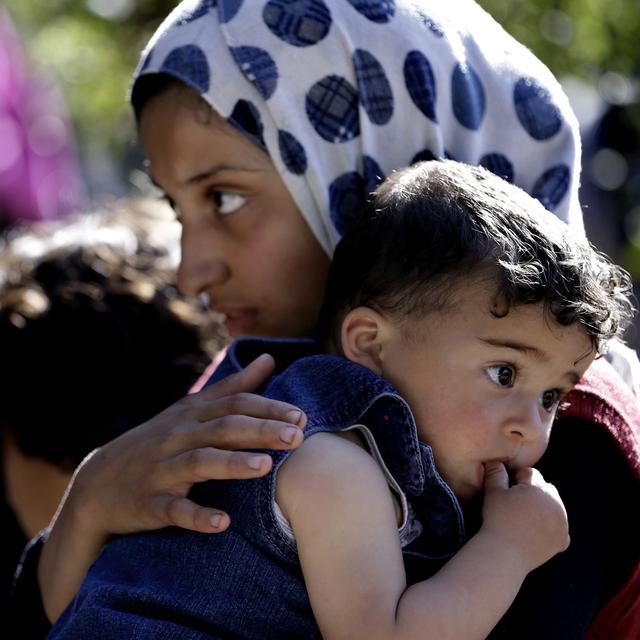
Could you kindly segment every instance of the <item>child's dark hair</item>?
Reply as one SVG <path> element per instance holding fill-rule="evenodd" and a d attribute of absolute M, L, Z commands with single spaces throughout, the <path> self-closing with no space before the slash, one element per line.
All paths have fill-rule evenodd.
<path fill-rule="evenodd" d="M 601 352 L 607 339 L 621 336 L 631 320 L 634 310 L 630 299 L 631 281 L 630 276 L 549 212 L 528 194 L 482 168 L 451 161 L 430 161 L 419 163 L 395 173 L 374 192 L 370 201 L 339 243 L 334 256 L 318 328 L 320 342 L 334 349 L 339 345 L 339 327 L 345 313 L 358 306 L 368 306 L 388 313 L 415 316 L 445 309 L 454 302 L 456 284 L 466 278 L 493 277 L 497 284 L 496 297 L 491 312 L 498 316 L 506 315 L 512 305 L 543 302 L 547 311 L 562 325 L 581 324 L 591 337 L 595 348 Z"/>
<path fill-rule="evenodd" d="M 0 342 L 2 346 L 0 425 L 25 455 L 39 458 L 72 471 L 87 453 L 137 424 L 142 423 L 187 394 L 225 338 L 218 320 L 194 300 L 179 298 L 174 284 L 176 260 L 168 255 L 177 248 L 178 236 L 170 213 L 158 204 L 145 201 L 21 231 L 8 239 L 0 264 Z"/>

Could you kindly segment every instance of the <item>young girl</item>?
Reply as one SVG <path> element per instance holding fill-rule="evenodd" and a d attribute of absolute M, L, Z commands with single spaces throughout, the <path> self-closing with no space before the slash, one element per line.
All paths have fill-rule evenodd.
<path fill-rule="evenodd" d="M 180 285 L 188 293 L 207 293 L 213 307 L 226 313 L 230 334 L 306 335 L 314 326 L 332 245 L 374 186 L 393 170 L 419 159 L 448 156 L 489 167 L 538 197 L 579 231 L 582 227 L 578 198 L 579 145 L 576 122 L 556 81 L 542 65 L 472 2 L 274 2 L 186 2 L 179 5 L 150 42 L 133 86 L 132 96 L 153 178 L 174 203 L 183 224 Z M 230 523 L 228 515 L 213 508 L 204 508 L 185 498 L 193 483 L 204 479 L 254 477 L 269 472 L 270 457 L 231 450 L 298 447 L 305 418 L 294 406 L 239 393 L 254 390 L 271 370 L 270 360 L 264 357 L 238 376 L 198 393 L 103 448 L 81 466 L 51 529 L 40 563 L 32 553 L 25 568 L 38 568 L 46 609 L 54 620 L 73 595 L 88 565 L 109 535 L 174 525 L 205 532 L 222 532 Z M 518 614 L 534 637 L 571 637 L 569 629 L 585 629 L 597 609 L 628 579 L 635 556 L 634 532 L 626 523 L 614 548 L 606 538 L 592 537 L 593 527 L 579 517 L 583 512 L 596 514 L 611 503 L 609 489 L 599 489 L 602 500 L 577 505 L 571 534 L 581 542 L 547 566 Z M 566 421 L 564 431 L 574 453 L 573 428 L 589 436 L 578 439 L 585 450 L 600 451 L 609 431 L 628 444 L 628 466 L 615 448 L 603 476 L 619 493 L 621 501 L 631 499 L 635 484 L 625 475 L 640 468 L 624 407 L 635 401 L 611 371 L 611 394 L 588 388 L 572 406 L 580 422 Z M 595 482 L 593 470 L 605 467 L 602 459 L 582 466 L 557 442 L 558 458 L 573 460 L 556 482 L 572 487 Z M 582 572 L 578 589 L 574 578 L 576 565 Z M 618 399 L 606 409 L 606 397 Z"/>

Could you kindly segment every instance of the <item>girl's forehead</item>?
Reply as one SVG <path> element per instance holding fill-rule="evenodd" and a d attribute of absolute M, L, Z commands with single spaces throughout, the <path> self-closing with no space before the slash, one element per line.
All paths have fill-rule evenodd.
<path fill-rule="evenodd" d="M 176 92 L 156 95 L 141 111 L 139 133 L 148 161 L 148 168 L 153 182 L 170 193 L 175 189 L 207 183 L 207 178 L 224 173 L 228 178 L 231 173 L 266 173 L 272 176 L 272 180 L 282 181 L 269 157 L 243 135 L 207 107 L 206 120 L 195 100 L 176 102 Z"/>
<path fill-rule="evenodd" d="M 153 134 L 157 137 L 157 131 L 167 127 L 184 130 L 185 126 L 190 128 L 201 129 L 209 141 L 219 139 L 227 145 L 239 146 L 243 147 L 243 153 L 251 157 L 265 159 L 267 154 L 237 127 L 223 117 L 193 89 L 181 83 L 176 82 L 171 84 L 165 89 L 152 97 L 141 107 L 139 124 L 141 131 L 146 128 L 154 129 Z M 183 141 L 187 145 L 187 139 Z"/>

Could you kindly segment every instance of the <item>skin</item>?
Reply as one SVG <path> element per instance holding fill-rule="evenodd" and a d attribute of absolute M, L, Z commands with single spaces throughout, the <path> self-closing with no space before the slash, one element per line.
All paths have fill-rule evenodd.
<path fill-rule="evenodd" d="M 469 286 L 449 310 L 410 320 L 395 319 L 363 306 L 348 313 L 342 325 L 342 350 L 346 357 L 390 379 L 414 412 L 419 438 L 431 446 L 439 471 L 462 503 L 484 494 L 482 528 L 430 579 L 407 587 L 397 529 L 398 523 L 393 496 L 377 463 L 351 439 L 325 433 L 313 435 L 284 463 L 277 476 L 277 501 L 293 528 L 308 592 L 324 639 L 485 638 L 512 603 L 527 573 L 569 546 L 567 516 L 557 491 L 532 466 L 544 453 L 557 404 L 589 366 L 595 356 L 588 334 L 578 325 L 563 327 L 547 316 L 542 304 L 515 307 L 500 319 L 490 313 L 493 292 L 489 286 Z"/>
<path fill-rule="evenodd" d="M 218 116 L 210 112 L 207 121 L 197 117 L 197 96 L 180 87 L 174 87 L 147 103 L 141 117 L 140 134 L 149 162 L 149 170 L 153 180 L 166 194 L 178 214 L 182 227 L 182 259 L 178 274 L 178 286 L 186 294 L 207 294 L 212 308 L 226 315 L 226 326 L 232 336 L 247 335 L 294 336 L 309 334 L 313 329 L 319 310 L 330 261 L 311 232 L 268 156 Z"/>
<path fill-rule="evenodd" d="M 539 460 L 546 449 L 558 404 L 582 376 L 595 357 L 590 337 L 580 325 L 562 326 L 542 311 L 541 305 L 522 305 L 512 308 L 505 317 L 497 317 L 491 313 L 492 287 L 484 283 L 469 289 L 452 304 L 455 313 L 436 313 L 398 323 L 383 318 L 384 341 L 378 357 L 379 373 L 395 386 L 414 411 L 419 437 L 431 445 L 439 471 L 461 501 L 466 501 L 478 496 L 483 486 L 485 462 L 502 461 L 510 471 L 531 467 Z"/>

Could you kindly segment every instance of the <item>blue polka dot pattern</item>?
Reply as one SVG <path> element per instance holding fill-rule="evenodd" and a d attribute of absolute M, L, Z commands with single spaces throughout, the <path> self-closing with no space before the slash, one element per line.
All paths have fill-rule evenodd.
<path fill-rule="evenodd" d="M 358 116 L 358 94 L 355 88 L 344 78 L 334 75 L 329 75 L 313 85 L 306 97 L 306 113 L 313 127 L 322 138 L 328 141 L 337 143 L 347 141 L 359 135 L 360 131 Z"/>
<path fill-rule="evenodd" d="M 519 120 L 526 131 L 535 139 L 541 141 L 553 137 L 560 129 L 562 125 L 562 119 L 558 107 L 553 103 L 549 92 L 534 80 L 530 78 L 522 78 L 515 84 L 513 96 L 516 112 Z"/>
<path fill-rule="evenodd" d="M 553 211 L 565 196 L 568 190 L 570 182 L 570 170 L 568 166 L 564 164 L 559 164 L 546 171 L 535 183 L 531 194 L 542 203 L 544 207 L 551 211 Z"/>
<path fill-rule="evenodd" d="M 361 14 L 373 22 L 381 24 L 389 22 L 393 17 L 395 13 L 395 2 L 391 0 L 384 1 L 364 0 L 348 0 L 349 3 Z"/>
<path fill-rule="evenodd" d="M 329 187 L 329 200 L 330 214 L 337 231 L 341 235 L 344 233 L 356 214 L 361 208 L 366 200 L 366 196 L 364 192 L 364 182 L 362 176 L 356 172 L 347 172 L 334 180 Z"/>
<path fill-rule="evenodd" d="M 444 33 L 440 25 L 420 9 L 417 9 L 417 13 L 419 17 L 425 26 L 435 35 L 440 38 L 444 37 Z"/>
<path fill-rule="evenodd" d="M 382 66 L 372 54 L 362 49 L 357 49 L 352 56 L 360 93 L 360 99 L 364 108 L 372 123 L 379 125 L 385 124 L 391 119 L 393 112 L 393 96 L 391 87 Z"/>
<path fill-rule="evenodd" d="M 217 0 L 202 0 L 192 9 L 183 13 L 177 23 L 183 25 L 193 21 L 209 12 L 211 9 L 215 8 L 217 4 Z"/>
<path fill-rule="evenodd" d="M 279 148 L 282 159 L 288 170 L 293 174 L 300 175 L 305 173 L 307 166 L 307 160 L 306 153 L 302 144 L 290 133 L 284 130 L 278 130 L 278 136 Z"/>
<path fill-rule="evenodd" d="M 479 164 L 498 176 L 506 180 L 511 183 L 513 183 L 515 174 L 513 165 L 509 159 L 502 154 L 496 153 L 490 153 L 485 155 L 480 159 Z"/>
<path fill-rule="evenodd" d="M 363 155 L 364 190 L 365 196 L 368 198 L 371 193 L 383 182 L 386 176 L 377 162 L 371 156 Z"/>
<path fill-rule="evenodd" d="M 264 150 L 266 150 L 266 146 L 263 137 L 263 126 L 259 112 L 256 106 L 252 103 L 246 100 L 240 99 L 236 104 L 231 114 L 228 118 L 228 121 Z"/>
<path fill-rule="evenodd" d="M 428 118 L 434 122 L 437 122 L 435 107 L 436 103 L 436 87 L 435 78 L 429 60 L 419 51 L 415 50 L 408 53 L 404 63 L 404 79 L 411 99 L 421 112 Z"/>
<path fill-rule="evenodd" d="M 219 13 L 219 18 L 222 23 L 228 23 L 233 19 L 243 3 L 243 0 L 220 0 Z"/>
<path fill-rule="evenodd" d="M 278 70 L 274 61 L 268 52 L 263 49 L 256 47 L 243 46 L 241 47 L 232 47 L 231 52 L 238 65 L 245 76 L 257 89 L 264 99 L 268 99 L 272 96 L 276 89 L 278 78 Z"/>
<path fill-rule="evenodd" d="M 151 50 L 146 56 L 143 61 L 140 68 L 140 73 L 141 73 L 150 66 L 153 56 L 153 50 Z"/>
<path fill-rule="evenodd" d="M 321 41 L 328 34 L 331 24 L 331 15 L 329 9 L 322 0 L 270 0 L 265 6 L 263 12 L 263 19 L 272 33 L 282 40 L 294 46 L 303 47 L 314 45 Z"/>
<path fill-rule="evenodd" d="M 265 143 L 295 201 L 302 205 L 320 244 L 330 254 L 339 236 L 333 224 L 329 202 L 330 187 L 339 175 L 350 173 L 362 188 L 347 190 L 345 179 L 332 185 L 334 215 L 348 210 L 349 198 L 363 198 L 376 184 L 380 166 L 386 174 L 411 162 L 448 158 L 483 166 L 531 193 L 537 180 L 537 195 L 549 206 L 560 199 L 553 212 L 581 232 L 583 228 L 577 193 L 576 149 L 580 146 L 577 122 L 559 85 L 547 68 L 492 20 L 476 1 L 466 4 L 421 0 L 176 0 L 177 9 L 165 20 L 145 52 L 155 52 L 150 64 L 141 59 L 139 75 L 164 71 L 195 88 L 212 108 L 226 118 L 234 110 L 233 119 L 249 138 Z M 199 45 L 207 56 L 208 70 L 197 47 L 191 49 L 198 55 L 190 63 L 181 56 L 185 44 Z M 570 177 L 557 170 L 541 178 L 544 171 L 562 165 L 569 167 Z M 161 69 L 164 60 L 177 71 Z M 501 126 L 504 136 L 496 142 Z"/>
<path fill-rule="evenodd" d="M 210 76 L 209 67 L 205 53 L 197 45 L 185 45 L 174 49 L 168 54 L 160 68 L 160 72 L 164 72 L 182 79 L 195 88 L 198 92 L 205 93 L 209 90 Z"/>
<path fill-rule="evenodd" d="M 458 64 L 455 68 L 452 77 L 452 101 L 453 111 L 458 121 L 465 127 L 471 130 L 477 130 L 480 126 L 486 111 L 486 104 L 485 93 L 479 77 L 471 67 Z"/>

